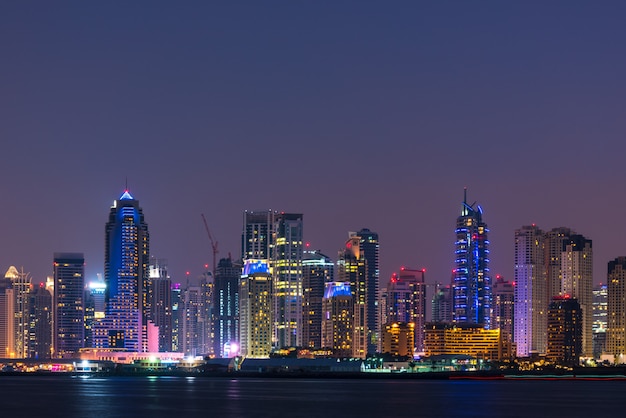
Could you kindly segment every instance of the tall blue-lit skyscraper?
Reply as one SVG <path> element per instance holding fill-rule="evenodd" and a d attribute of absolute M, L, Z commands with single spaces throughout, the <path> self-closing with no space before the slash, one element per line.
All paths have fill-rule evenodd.
<path fill-rule="evenodd" d="M 487 329 L 491 329 L 491 281 L 489 271 L 489 245 L 487 224 L 482 221 L 483 211 L 479 205 L 467 203 L 467 194 L 465 190 L 461 213 L 457 220 L 456 230 L 454 284 L 454 322 L 460 322 L 478 324 Z"/>
<path fill-rule="evenodd" d="M 105 318 L 94 328 L 94 343 L 97 347 L 110 348 L 122 348 L 136 352 L 147 351 L 147 313 L 144 307 L 149 306 L 146 289 L 148 289 L 150 256 L 148 227 L 138 201 L 126 190 L 110 209 L 109 219 L 105 228 L 105 258 L 104 277 L 106 285 L 105 298 L 106 307 Z"/>

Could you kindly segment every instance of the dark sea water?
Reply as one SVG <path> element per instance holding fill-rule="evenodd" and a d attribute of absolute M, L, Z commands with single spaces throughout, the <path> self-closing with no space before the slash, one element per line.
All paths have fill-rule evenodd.
<path fill-rule="evenodd" d="M 89 417 L 106 418 L 123 417 L 176 418 L 199 417 L 480 417 L 626 417 L 626 381 L 532 381 L 508 380 L 486 381 L 359 379 L 253 378 L 163 377 L 121 377 L 87 378 L 64 376 L 23 377 L 19 376 L 0 376 L 0 417 Z"/>

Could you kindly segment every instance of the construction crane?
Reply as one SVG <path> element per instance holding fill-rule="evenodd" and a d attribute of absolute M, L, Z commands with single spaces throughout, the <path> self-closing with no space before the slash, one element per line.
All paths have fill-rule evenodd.
<path fill-rule="evenodd" d="M 205 217 L 204 214 L 201 214 L 206 231 L 211 244 L 212 250 L 213 261 L 212 272 L 213 276 L 215 276 L 216 268 L 216 263 L 218 251 L 218 242 L 214 240 L 212 235 L 210 231 Z"/>

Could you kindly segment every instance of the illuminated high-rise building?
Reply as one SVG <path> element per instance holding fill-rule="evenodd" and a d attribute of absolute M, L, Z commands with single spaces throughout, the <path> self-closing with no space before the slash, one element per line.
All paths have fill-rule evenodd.
<path fill-rule="evenodd" d="M 415 347 L 415 339 L 414 335 L 415 331 L 415 324 L 412 322 L 388 322 L 384 327 L 382 334 L 382 353 L 395 356 L 413 358 Z"/>
<path fill-rule="evenodd" d="M 180 283 L 172 283 L 171 288 L 172 318 L 172 352 L 182 352 L 183 338 L 183 329 L 184 309 L 182 295 L 182 288 Z"/>
<path fill-rule="evenodd" d="M 354 334 L 353 330 L 354 310 L 355 306 L 353 294 L 350 282 L 327 282 L 323 300 L 322 337 L 322 347 L 331 349 L 335 357 L 352 357 L 354 352 L 352 345 L 352 341 Z"/>
<path fill-rule="evenodd" d="M 626 256 L 621 256 L 608 263 L 608 271 L 607 292 L 608 296 L 607 311 L 606 348 L 606 353 L 612 356 L 612 360 L 616 363 L 626 363 L 626 260 Z"/>
<path fill-rule="evenodd" d="M 239 314 L 239 282 L 242 270 L 242 266 L 240 262 L 234 262 L 230 257 L 219 260 L 215 273 L 214 306 L 214 351 L 217 357 L 233 357 L 239 354 L 240 337 L 239 330 L 240 323 Z"/>
<path fill-rule="evenodd" d="M 85 262 L 83 253 L 54 253 L 54 310 L 54 326 L 53 345 L 55 357 L 68 357 L 75 356 L 80 348 L 84 347 L 85 342 L 84 309 L 84 268 Z"/>
<path fill-rule="evenodd" d="M 573 235 L 564 243 L 563 252 L 561 257 L 562 273 L 562 294 L 577 299 L 582 311 L 582 355 L 586 357 L 593 357 L 593 263 L 592 240 L 588 239 L 581 235 Z"/>
<path fill-rule="evenodd" d="M 279 213 L 275 217 L 275 246 L 271 264 L 273 270 L 274 300 L 274 321 L 276 332 L 276 344 L 277 348 L 302 346 L 302 280 L 303 244 L 303 214 Z"/>
<path fill-rule="evenodd" d="M 321 331 L 322 325 L 322 302 L 326 283 L 334 281 L 334 265 L 330 258 L 316 250 L 304 252 L 303 267 L 303 319 L 302 324 L 303 346 L 311 348 L 318 348 L 322 347 Z"/>
<path fill-rule="evenodd" d="M 267 260 L 273 284 L 273 345 L 278 348 L 302 345 L 302 271 L 303 249 L 303 214 L 289 213 L 270 211 L 245 211 L 242 239 L 242 258 L 244 263 L 248 260 Z"/>
<path fill-rule="evenodd" d="M 517 356 L 526 357 L 533 353 L 545 354 L 547 346 L 547 319 L 548 297 L 548 285 L 545 271 L 544 258 L 544 232 L 535 225 L 529 225 L 515 230 L 514 290 L 515 294 L 514 313 L 515 322 L 514 327 L 514 338 L 517 348 Z"/>
<path fill-rule="evenodd" d="M 172 283 L 168 272 L 166 260 L 153 258 L 149 268 L 149 284 L 150 290 L 148 293 L 150 300 L 150 305 L 149 319 L 155 324 L 158 329 L 158 352 L 172 352 L 172 298 L 171 289 Z"/>
<path fill-rule="evenodd" d="M 182 352 L 189 356 L 197 356 L 207 354 L 205 343 L 204 323 L 203 319 L 204 315 L 204 302 L 203 289 L 199 286 L 188 286 L 181 292 L 182 312 L 182 332 L 179 337 L 182 343 Z"/>
<path fill-rule="evenodd" d="M 103 281 L 92 281 L 87 284 L 85 291 L 84 304 L 85 343 L 84 347 L 94 347 L 93 332 L 93 328 L 96 322 L 104 318 L 105 312 L 105 294 L 106 286 Z"/>
<path fill-rule="evenodd" d="M 555 296 L 549 306 L 548 313 L 548 322 L 546 359 L 556 363 L 571 366 L 578 366 L 582 352 L 582 316 L 581 307 L 576 299 L 568 296 Z"/>
<path fill-rule="evenodd" d="M 31 336 L 29 344 L 29 350 L 28 357 L 32 358 L 45 359 L 50 358 L 52 354 L 52 296 L 49 291 L 45 288 L 42 282 L 39 285 L 33 288 L 30 294 L 29 308 L 30 310 L 30 332 Z"/>
<path fill-rule="evenodd" d="M 94 328 L 94 342 L 97 347 L 110 348 L 122 348 L 134 352 L 148 351 L 148 320 L 147 316 L 149 304 L 147 289 L 149 278 L 149 264 L 150 260 L 148 227 L 138 201 L 126 190 L 110 209 L 109 218 L 105 228 L 105 256 L 104 279 L 106 286 L 105 296 L 106 308 L 105 318 L 97 323 Z"/>
<path fill-rule="evenodd" d="M 272 326 L 273 322 L 272 293 L 274 288 L 272 284 L 272 276 L 266 261 L 260 260 L 246 260 L 244 265 L 240 283 L 239 297 L 240 301 L 240 352 L 242 356 L 250 358 L 268 358 L 272 349 Z"/>
<path fill-rule="evenodd" d="M 423 351 L 423 345 L 426 303 L 426 286 L 424 278 L 425 274 L 425 269 L 415 270 L 402 267 L 399 274 L 394 273 L 387 287 L 387 301 L 386 303 L 387 311 L 385 327 L 385 332 L 398 331 L 397 327 L 389 328 L 390 324 L 398 323 L 407 324 L 413 324 L 412 333 L 414 338 L 413 345 L 413 349 L 418 352 Z"/>
<path fill-rule="evenodd" d="M 353 305 L 352 314 L 353 316 L 351 325 L 352 333 L 351 341 L 352 357 L 359 358 L 366 358 L 368 347 L 368 332 L 367 315 L 369 307 L 367 303 L 367 276 L 368 272 L 366 259 L 361 257 L 359 251 L 359 243 L 360 237 L 356 236 L 352 236 L 346 244 L 345 248 L 338 253 L 337 268 L 337 281 L 341 283 L 347 283 L 351 292 Z"/>
<path fill-rule="evenodd" d="M 202 291 L 203 304 L 202 319 L 201 317 L 203 337 L 202 343 L 203 351 L 206 356 L 215 357 L 214 344 L 215 333 L 214 324 L 214 312 L 215 314 L 214 299 L 215 283 L 213 274 L 209 269 L 208 263 L 205 267 L 205 271 L 200 276 L 200 287 Z"/>
<path fill-rule="evenodd" d="M 599 358 L 606 349 L 606 332 L 608 321 L 608 288 L 607 284 L 601 284 L 593 288 L 593 323 L 592 327 L 593 335 L 593 350 L 594 358 Z"/>
<path fill-rule="evenodd" d="M 500 329 L 503 338 L 507 338 L 511 341 L 514 341 L 514 284 L 497 275 L 496 280 L 493 284 L 493 306 L 494 311 L 492 316 L 493 326 L 494 329 Z"/>
<path fill-rule="evenodd" d="M 459 323 L 468 323 L 480 325 L 487 329 L 491 329 L 491 280 L 489 270 L 489 246 L 487 225 L 483 220 L 483 210 L 480 205 L 467 203 L 466 191 L 462 205 L 461 214 L 457 219 L 456 230 L 454 284 L 454 320 Z"/>
<path fill-rule="evenodd" d="M 558 227 L 546 232 L 543 237 L 544 249 L 544 262 L 547 286 L 547 300 L 546 304 L 551 303 L 553 296 L 563 296 L 562 287 L 562 268 L 561 259 L 565 243 L 570 239 L 570 237 L 577 234 L 572 229 L 565 227 Z"/>
<path fill-rule="evenodd" d="M 15 311 L 14 307 L 15 299 L 12 287 L 11 279 L 6 277 L 2 278 L 0 276 L 0 356 L 3 358 L 10 358 L 15 357 L 15 333 L 14 329 L 15 321 L 14 322 Z"/>
<path fill-rule="evenodd" d="M 365 288 L 366 320 L 365 327 L 367 335 L 367 343 L 366 352 L 369 356 L 381 350 L 380 328 L 380 319 L 381 313 L 379 304 L 380 290 L 379 251 L 379 237 L 377 233 L 365 228 L 357 232 L 350 232 L 348 241 L 351 245 L 351 249 L 357 258 L 366 262 Z"/>
<path fill-rule="evenodd" d="M 27 358 L 29 353 L 30 329 L 29 306 L 32 279 L 29 273 L 24 272 L 23 268 L 19 271 L 13 266 L 11 266 L 4 277 L 11 280 L 14 298 L 13 305 L 14 310 L 13 315 L 14 323 L 13 327 L 14 333 L 14 357 L 19 358 Z"/>

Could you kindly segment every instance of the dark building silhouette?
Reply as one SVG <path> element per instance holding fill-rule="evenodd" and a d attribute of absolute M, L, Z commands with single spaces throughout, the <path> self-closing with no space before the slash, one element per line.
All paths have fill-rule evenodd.
<path fill-rule="evenodd" d="M 582 353 L 583 323 L 582 311 L 580 305 L 576 299 L 565 296 L 555 296 L 549 306 L 548 315 L 548 339 L 546 359 L 564 365 L 575 366 L 579 364 L 580 357 Z"/>
<path fill-rule="evenodd" d="M 54 253 L 54 312 L 53 316 L 54 326 L 53 346 L 56 357 L 68 357 L 75 356 L 80 348 L 84 347 L 85 340 L 84 311 L 84 291 L 85 287 L 84 274 L 84 255 L 80 253 Z"/>
<path fill-rule="evenodd" d="M 233 262 L 231 258 L 221 258 L 218 263 L 215 274 L 214 305 L 214 351 L 217 357 L 231 357 L 237 355 L 240 347 L 239 320 L 239 282 L 242 272 L 242 266 L 240 262 Z"/>
<path fill-rule="evenodd" d="M 311 348 L 318 348 L 322 347 L 322 339 L 321 335 L 322 327 L 322 304 L 325 288 L 325 284 L 334 280 L 334 265 L 330 258 L 316 250 L 312 251 L 305 251 L 303 258 L 303 317 L 302 324 L 303 346 Z"/>

